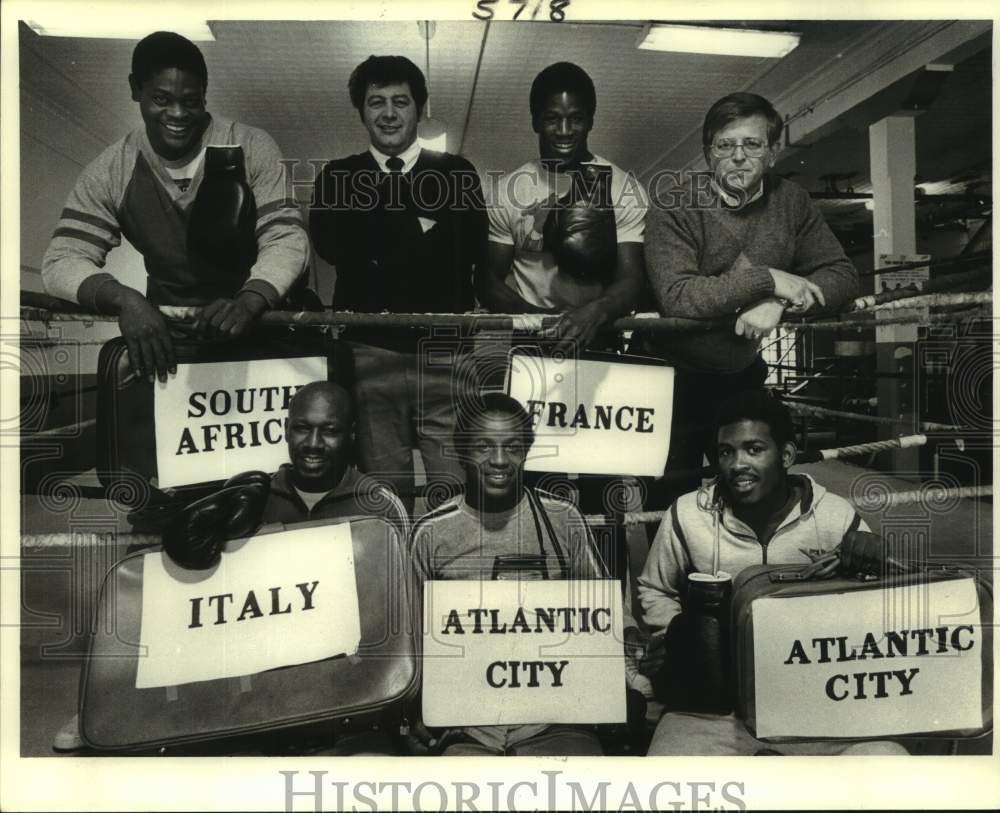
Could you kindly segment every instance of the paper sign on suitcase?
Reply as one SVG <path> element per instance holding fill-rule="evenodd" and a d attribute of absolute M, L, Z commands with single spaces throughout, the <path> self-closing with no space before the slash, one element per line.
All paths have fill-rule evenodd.
<path fill-rule="evenodd" d="M 530 471 L 643 476 L 659 476 L 663 474 L 669 448 L 673 398 L 673 369 L 653 359 L 608 356 L 609 360 L 541 355 L 518 350 L 511 352 L 508 377 L 508 393 L 523 405 L 533 420 L 536 441 L 524 468 Z"/>
<path fill-rule="evenodd" d="M 991 608 L 983 604 L 983 587 L 974 577 L 940 578 L 919 573 L 907 574 L 889 583 L 841 579 L 783 583 L 775 580 L 779 567 L 760 566 L 740 574 L 733 592 L 734 653 L 741 714 L 752 734 L 759 739 L 801 739 L 874 738 L 917 735 L 974 735 L 991 726 L 987 712 L 991 703 Z"/>
<path fill-rule="evenodd" d="M 429 581 L 424 584 L 424 609 L 422 711 L 425 724 L 437 727 L 541 723 L 614 723 L 626 720 L 624 657 L 622 633 L 622 598 L 618 580 L 542 581 L 499 580 L 495 581 Z"/>
<path fill-rule="evenodd" d="M 336 721 L 337 730 L 344 733 L 397 725 L 416 689 L 418 679 L 402 549 L 396 529 L 382 519 L 372 517 L 308 527 L 299 526 L 230 542 L 215 573 L 174 568 L 161 551 L 133 554 L 116 563 L 103 583 L 89 648 L 81 676 L 80 731 L 87 745 L 102 750 L 131 750 L 180 745 L 325 721 Z M 190 634 L 227 635 L 222 630 L 295 620 L 294 626 L 325 606 L 337 608 L 335 624 L 309 634 L 318 639 L 308 651 L 278 637 L 298 637 L 298 629 L 232 638 L 208 658 L 212 663 L 190 663 L 195 650 L 180 648 L 179 663 L 170 666 L 170 651 L 157 652 L 163 641 L 151 633 L 149 613 L 166 610 L 146 594 L 161 591 L 163 574 L 177 583 L 169 596 L 183 604 L 175 620 Z M 309 611 L 302 590 L 292 583 L 292 595 L 269 577 L 279 575 L 278 556 L 289 561 L 279 567 L 312 594 Z M 323 546 L 332 560 L 329 575 L 317 571 L 311 542 Z M 138 679 L 148 658 L 159 660 L 152 679 Z M 332 575 L 338 595 L 323 595 L 324 584 Z M 237 601 L 236 581 L 243 578 L 244 595 Z M 213 585 L 210 595 L 199 594 L 197 585 Z M 214 587 L 216 576 L 227 582 L 226 587 Z M 250 568 L 232 567 L 243 557 Z M 263 574 L 263 594 L 254 587 Z M 344 580 L 349 574 L 354 581 L 353 591 Z M 191 598 L 202 598 L 196 612 Z"/>
<path fill-rule="evenodd" d="M 145 555 L 140 642 L 147 654 L 139 659 L 135 688 L 142 689 L 245 675 L 357 652 L 361 634 L 350 524 L 303 528 L 265 536 L 232 552 L 224 552 L 218 566 L 197 578 L 168 561 L 159 551 Z"/>

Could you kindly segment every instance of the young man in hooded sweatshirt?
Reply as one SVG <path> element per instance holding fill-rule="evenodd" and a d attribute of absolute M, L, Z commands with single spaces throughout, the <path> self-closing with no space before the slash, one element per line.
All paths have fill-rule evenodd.
<path fill-rule="evenodd" d="M 869 529 L 848 501 L 830 492 L 807 475 L 788 472 L 797 457 L 788 408 L 761 389 L 736 394 L 721 405 L 716 423 L 718 475 L 716 483 L 682 496 L 672 505 L 660 526 L 637 584 L 645 622 L 653 632 L 652 648 L 662 646 L 672 622 L 681 623 L 682 597 L 688 573 L 725 572 L 734 577 L 750 565 L 810 563 L 809 552 L 835 550 L 849 531 Z M 735 715 L 670 712 L 661 717 L 647 755 L 752 755 L 761 752 L 795 755 L 878 754 L 907 754 L 900 744 L 884 741 L 820 741 L 774 745 L 753 738 Z M 683 664 L 667 664 L 667 668 L 684 669 Z"/>

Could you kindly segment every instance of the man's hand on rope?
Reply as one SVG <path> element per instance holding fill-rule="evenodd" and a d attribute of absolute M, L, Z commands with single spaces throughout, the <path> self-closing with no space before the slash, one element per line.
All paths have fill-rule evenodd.
<path fill-rule="evenodd" d="M 194 325 L 195 331 L 205 337 L 234 338 L 242 334 L 247 328 L 267 307 L 267 303 L 263 297 L 250 291 L 243 291 L 233 299 L 219 298 L 203 308 Z"/>
<path fill-rule="evenodd" d="M 759 341 L 769 336 L 780 322 L 784 311 L 783 303 L 774 298 L 767 298 L 743 310 L 738 317 L 735 324 L 735 334 L 755 341 Z"/>
<path fill-rule="evenodd" d="M 801 313 L 809 310 L 817 303 L 821 306 L 825 306 L 825 297 L 820 287 L 814 283 L 802 277 L 774 268 L 768 268 L 774 282 L 774 297 L 785 300 L 789 303 L 788 310 L 797 313 Z"/>
<path fill-rule="evenodd" d="M 118 304 L 118 315 L 119 327 L 127 346 L 130 366 L 135 374 L 142 376 L 152 382 L 155 374 L 161 382 L 166 382 L 168 373 L 176 374 L 176 363 L 173 345 L 166 321 L 156 308 L 137 290 L 123 293 Z"/>
<path fill-rule="evenodd" d="M 546 330 L 544 335 L 564 342 L 568 345 L 573 343 L 578 351 L 583 351 L 593 340 L 598 330 L 609 318 L 606 308 L 602 302 L 596 300 L 563 313 L 556 324 L 551 328 Z"/>

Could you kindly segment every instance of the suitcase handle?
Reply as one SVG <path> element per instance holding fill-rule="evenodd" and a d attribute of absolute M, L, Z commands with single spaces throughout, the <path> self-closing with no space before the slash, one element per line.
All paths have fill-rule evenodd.
<path fill-rule="evenodd" d="M 793 570 L 772 570 L 768 575 L 772 583 L 821 581 L 839 576 L 856 579 L 860 582 L 876 582 L 880 578 L 872 573 L 853 573 L 849 575 L 840 573 L 840 558 L 836 553 L 831 552 L 800 568 Z"/>
<path fill-rule="evenodd" d="M 830 551 L 800 549 L 801 553 L 809 557 L 810 563 L 799 569 L 780 570 L 770 573 L 772 583 L 813 581 L 833 578 L 837 576 L 856 579 L 861 582 L 877 581 L 888 573 L 905 573 L 913 570 L 913 565 L 892 556 L 885 550 L 883 540 L 877 535 L 867 531 L 848 531 L 837 548 Z"/>
<path fill-rule="evenodd" d="M 777 570 L 770 573 L 769 578 L 772 583 L 785 583 L 823 580 L 837 575 L 835 568 L 830 575 L 820 575 L 821 569 L 817 570 L 814 563 L 798 570 Z M 879 577 L 872 574 L 858 573 L 852 576 L 860 582 L 878 581 Z"/>

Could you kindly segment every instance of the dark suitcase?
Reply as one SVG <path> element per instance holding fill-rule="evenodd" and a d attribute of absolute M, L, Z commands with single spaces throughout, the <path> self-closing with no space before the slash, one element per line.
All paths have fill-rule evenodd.
<path fill-rule="evenodd" d="M 146 513 L 153 519 L 149 527 L 140 528 L 154 533 L 158 528 L 155 520 L 156 508 L 183 505 L 218 488 L 222 478 L 163 491 L 157 487 L 156 441 L 154 419 L 154 384 L 131 373 L 125 341 L 119 336 L 101 347 L 98 363 L 97 427 L 97 472 L 100 482 L 116 501 L 133 509 L 148 509 Z M 290 337 L 286 330 L 270 335 L 264 333 L 243 337 L 239 341 L 212 342 L 174 339 L 177 363 L 184 364 L 219 362 L 238 362 L 272 358 L 321 357 L 326 360 L 328 380 L 338 373 L 334 343 L 324 334 L 308 331 Z"/>
<path fill-rule="evenodd" d="M 917 737 L 974 738 L 992 730 L 993 606 L 992 587 L 975 568 L 926 565 L 915 571 L 867 581 L 842 577 L 823 580 L 801 580 L 802 565 L 758 565 L 743 570 L 734 580 L 731 613 L 733 675 L 738 715 L 754 737 L 767 741 L 786 742 L 825 739 L 873 739 Z M 868 629 L 872 637 L 829 636 L 829 624 L 855 623 Z M 957 666 L 964 657 L 965 687 L 943 679 L 942 669 Z M 963 597 L 961 610 L 953 616 L 941 615 L 930 606 L 943 607 L 951 595 Z M 847 733 L 856 725 L 886 726 L 884 732 Z M 981 693 L 981 710 L 964 701 L 972 687 Z M 976 719 L 980 722 L 946 729 L 949 719 Z M 818 597 L 828 597 L 827 610 L 840 607 L 840 615 L 825 615 Z M 835 732 L 841 723 L 829 721 L 835 714 L 843 721 L 844 734 Z M 756 663 L 758 653 L 766 653 L 763 665 Z M 866 722 L 850 721 L 853 711 Z M 765 609 L 761 600 L 779 600 Z M 800 634 L 812 624 L 817 632 Z M 788 706 L 788 714 L 779 709 L 779 703 Z M 775 697 L 785 687 L 784 697 Z"/>
<path fill-rule="evenodd" d="M 174 686 L 136 689 L 143 594 L 144 557 L 162 555 L 158 548 L 147 554 L 133 554 L 116 563 L 104 580 L 80 683 L 79 706 L 80 734 L 88 746 L 102 751 L 147 750 L 328 722 L 339 735 L 376 729 L 391 730 L 403 716 L 403 710 L 418 688 L 418 676 L 406 589 L 402 544 L 394 528 L 381 518 L 366 517 L 350 520 L 352 543 L 362 636 L 357 654 L 268 670 L 248 676 L 205 680 Z M 340 523 L 304 523 L 287 529 L 323 524 L 327 526 Z"/>

